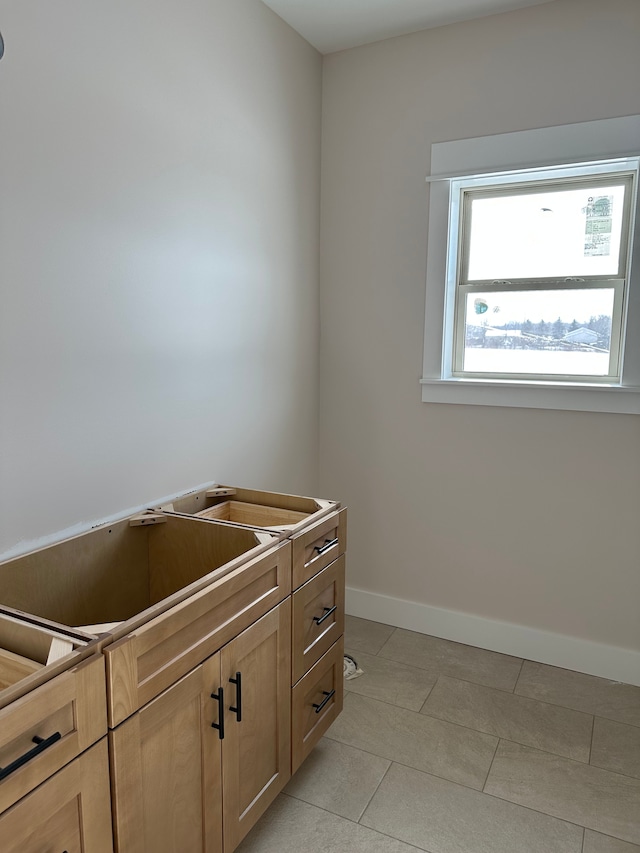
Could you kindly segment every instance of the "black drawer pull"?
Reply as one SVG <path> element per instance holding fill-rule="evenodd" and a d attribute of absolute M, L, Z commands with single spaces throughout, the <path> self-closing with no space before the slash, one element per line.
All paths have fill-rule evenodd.
<path fill-rule="evenodd" d="M 34 758 L 56 742 L 62 739 L 60 732 L 56 732 L 45 739 L 35 735 L 31 740 L 37 745 L 8 765 L 4 768 L 0 768 L 0 780 L 2 780 Z"/>
<path fill-rule="evenodd" d="M 211 698 L 216 700 L 219 704 L 219 723 L 213 723 L 211 724 L 213 728 L 218 730 L 219 734 L 219 739 L 223 741 L 225 732 L 224 727 L 224 695 L 223 688 L 219 687 L 217 693 L 212 693 Z"/>
<path fill-rule="evenodd" d="M 321 703 L 318 704 L 314 703 L 313 705 L 316 714 L 319 714 L 335 694 L 335 688 L 330 691 L 323 691 L 324 698 Z"/>
<path fill-rule="evenodd" d="M 325 539 L 324 545 L 320 546 L 315 546 L 313 550 L 317 552 L 318 556 L 323 554 L 339 543 L 339 538 L 337 537 L 333 539 Z"/>
<path fill-rule="evenodd" d="M 237 717 L 237 722 L 241 722 L 242 718 L 242 695 L 241 672 L 236 672 L 236 678 L 229 678 L 229 682 L 236 685 L 236 706 L 234 707 L 230 706 L 229 710 L 235 713 Z"/>
<path fill-rule="evenodd" d="M 325 620 L 337 610 L 337 604 L 332 607 L 325 607 L 323 616 L 318 617 L 314 617 L 313 620 L 317 625 L 321 625 Z"/>

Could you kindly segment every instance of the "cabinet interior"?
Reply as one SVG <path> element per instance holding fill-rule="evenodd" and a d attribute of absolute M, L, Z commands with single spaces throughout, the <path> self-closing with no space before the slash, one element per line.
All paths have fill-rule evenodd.
<path fill-rule="evenodd" d="M 0 613 L 0 690 L 3 690 L 37 672 L 49 664 L 85 645 L 80 638 L 63 635 L 49 629 L 24 622 L 6 613 Z"/>
<path fill-rule="evenodd" d="M 249 529 L 201 522 L 194 519 L 167 516 L 165 522 L 148 526 L 131 526 L 127 520 L 99 528 L 49 547 L 0 564 L 0 604 L 72 627 L 96 626 L 127 620 L 255 548 L 263 549 L 265 541 Z"/>
<path fill-rule="evenodd" d="M 216 496 L 208 495 L 206 490 L 195 492 L 173 501 L 170 510 L 179 513 L 257 527 L 282 529 L 303 522 L 311 516 L 325 508 L 316 499 L 296 496 L 240 489 L 232 489 L 232 496 Z"/>

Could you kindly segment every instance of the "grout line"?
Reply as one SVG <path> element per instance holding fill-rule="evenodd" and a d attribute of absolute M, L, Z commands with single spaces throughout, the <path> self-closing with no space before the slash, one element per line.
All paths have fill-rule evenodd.
<path fill-rule="evenodd" d="M 360 813 L 356 822 L 359 824 L 367 809 L 388 773 L 393 763 L 392 761 L 389 761 L 389 764 L 372 794 L 368 799 L 366 804 Z"/>
<path fill-rule="evenodd" d="M 584 853 L 584 848 L 586 837 L 586 828 L 583 828 L 583 833 L 581 849 L 581 853 Z"/>
<path fill-rule="evenodd" d="M 522 674 L 522 671 L 524 667 L 525 660 L 523 658 L 518 674 L 511 692 L 514 696 L 515 694 L 516 696 L 515 691 L 519 681 Z"/>
<path fill-rule="evenodd" d="M 593 749 L 593 742 L 595 730 L 595 714 L 592 721 L 591 736 L 590 740 L 589 753 L 588 764 L 592 766 L 596 766 L 591 764 L 591 760 Z"/>
<path fill-rule="evenodd" d="M 438 683 L 440 676 L 438 676 L 437 680 L 432 686 L 429 691 L 418 713 L 422 715 L 420 716 L 430 717 L 433 719 L 440 719 L 432 715 L 423 713 L 423 710 L 431 694 L 435 688 Z"/>
<path fill-rule="evenodd" d="M 389 642 L 394 635 L 399 629 L 395 626 L 393 626 L 393 630 L 389 636 L 375 654 L 375 656 L 380 656 L 380 654 L 384 648 Z M 379 623 L 377 624 L 381 624 L 383 623 Z"/>
<path fill-rule="evenodd" d="M 339 820 L 343 820 L 355 826 L 384 837 L 388 838 L 406 846 L 412 850 L 420 851 L 418 853 L 431 853 L 425 848 L 417 847 L 410 843 L 368 826 L 360 823 L 351 819 L 335 813 L 324 807 L 300 798 L 282 791 L 280 795 L 297 801 L 326 813 Z"/>
<path fill-rule="evenodd" d="M 488 781 L 489 776 L 494 763 L 495 759 L 500 743 L 500 739 L 498 739 L 486 776 L 481 790 L 482 793 L 485 793 L 485 788 Z"/>

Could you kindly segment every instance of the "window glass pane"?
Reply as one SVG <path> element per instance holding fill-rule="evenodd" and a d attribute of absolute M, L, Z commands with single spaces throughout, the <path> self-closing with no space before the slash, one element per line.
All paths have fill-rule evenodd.
<path fill-rule="evenodd" d="M 471 205 L 468 274 L 468 280 L 485 280 L 552 277 L 615 276 L 619 275 L 619 261 L 625 186 L 592 186 L 581 189 L 554 189 L 542 192 L 525 192 L 490 198 L 472 198 Z"/>
<path fill-rule="evenodd" d="M 609 372 L 610 343 L 614 298 L 613 288 L 486 292 L 466 294 L 463 372 L 488 373 L 591 376 L 606 376 Z"/>

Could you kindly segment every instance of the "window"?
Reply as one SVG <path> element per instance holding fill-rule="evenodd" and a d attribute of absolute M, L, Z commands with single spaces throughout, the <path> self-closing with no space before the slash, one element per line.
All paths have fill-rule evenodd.
<path fill-rule="evenodd" d="M 600 172 L 602 167 L 586 166 L 570 170 L 576 177 L 544 172 L 528 173 L 517 181 L 513 175 L 498 184 L 492 178 L 452 181 L 450 237 L 455 268 L 451 275 L 455 284 L 448 298 L 448 310 L 453 311 L 453 345 L 451 355 L 451 374 L 458 377 L 585 382 L 620 382 L 621 344 L 625 312 L 625 295 L 631 203 L 635 175 L 624 162 L 619 171 Z"/>
<path fill-rule="evenodd" d="M 632 268 L 639 160 L 637 156 L 611 156 L 605 148 L 602 160 L 574 161 L 581 147 L 579 141 L 566 165 L 551 156 L 546 166 L 524 164 L 517 169 L 508 150 L 505 165 L 499 167 L 501 143 L 521 143 L 528 134 L 535 135 L 535 151 L 554 150 L 554 131 L 565 130 L 565 138 L 557 153 L 560 157 L 572 132 L 591 151 L 590 127 L 630 121 L 621 119 L 583 125 L 442 144 L 443 148 L 483 143 L 483 158 L 487 160 L 487 140 L 495 141 L 495 167 L 466 175 L 437 177 L 431 187 L 431 193 L 423 397 L 425 401 L 531 406 L 640 413 L 640 282 L 633 283 Z M 634 121 L 631 139 L 636 140 L 640 121 Z M 541 133 L 547 136 L 550 145 L 538 145 Z M 438 304 L 442 313 L 440 323 L 434 322 Z"/>

